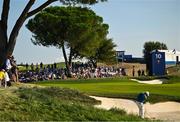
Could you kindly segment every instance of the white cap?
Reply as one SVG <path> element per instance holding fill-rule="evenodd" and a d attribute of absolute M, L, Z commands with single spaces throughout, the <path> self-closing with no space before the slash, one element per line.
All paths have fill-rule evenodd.
<path fill-rule="evenodd" d="M 147 91 L 144 93 L 148 96 L 149 96 L 149 92 Z"/>

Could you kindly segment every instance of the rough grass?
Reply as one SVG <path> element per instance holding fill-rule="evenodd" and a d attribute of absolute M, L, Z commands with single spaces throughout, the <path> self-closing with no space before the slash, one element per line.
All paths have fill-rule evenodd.
<path fill-rule="evenodd" d="M 180 84 L 180 75 L 169 75 L 171 76 L 167 76 L 167 80 L 168 79 L 165 83 L 166 84 Z"/>
<path fill-rule="evenodd" d="M 167 76 L 141 76 L 139 77 L 133 77 L 131 78 L 136 79 L 142 81 L 148 81 L 158 79 L 165 79 L 169 80 L 169 77 Z"/>
<path fill-rule="evenodd" d="M 169 75 L 173 75 L 180 76 L 180 65 L 175 65 L 177 66 L 172 66 L 167 68 L 168 73 Z"/>
<path fill-rule="evenodd" d="M 180 83 L 180 75 L 166 75 L 164 76 L 145 76 L 137 77 L 133 77 L 133 79 L 137 79 L 143 81 L 148 81 L 157 79 L 164 80 L 163 83 L 164 84 L 171 84 Z"/>
<path fill-rule="evenodd" d="M 121 98 L 133 99 L 135 100 L 137 96 L 138 93 L 146 91 L 149 91 L 150 93 L 149 101 L 153 103 L 165 101 L 175 101 L 180 102 L 180 81 L 179 77 L 177 78 L 171 78 L 168 82 L 170 83 L 162 84 L 151 85 L 149 84 L 140 84 L 134 81 L 132 81 L 127 78 L 119 78 L 99 79 L 79 80 L 55 81 L 51 81 L 37 82 L 34 84 L 38 84 L 44 86 L 52 86 L 69 88 L 78 90 L 87 94 L 91 95 L 108 97 Z"/>
<path fill-rule="evenodd" d="M 107 110 L 99 109 L 93 107 L 94 104 L 98 104 L 99 102 L 92 98 L 88 97 L 85 95 L 77 91 L 64 88 L 46 87 L 45 88 L 41 87 L 26 87 L 22 86 L 24 87 L 14 87 L 6 89 L 0 89 L 0 121 L 132 121 L 142 121 L 142 119 L 136 116 L 132 115 L 128 115 L 122 110 L 116 109 L 112 109 L 108 111 Z M 145 120 L 149 121 L 150 120 L 144 119 Z"/>

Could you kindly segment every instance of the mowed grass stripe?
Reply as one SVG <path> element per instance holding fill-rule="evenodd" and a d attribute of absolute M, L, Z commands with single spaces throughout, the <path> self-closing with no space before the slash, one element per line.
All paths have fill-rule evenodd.
<path fill-rule="evenodd" d="M 57 84 L 49 83 L 46 84 L 44 83 L 39 85 L 48 86 L 55 86 L 64 87 L 68 88 L 75 89 L 85 92 L 90 93 L 107 93 L 105 92 L 114 93 L 138 93 L 143 91 L 147 91 L 147 90 L 151 92 L 152 93 L 157 94 L 172 95 L 177 96 L 175 95 L 180 96 L 180 85 L 143 85 L 139 84 L 135 85 L 124 85 L 119 83 L 113 84 L 108 83 L 102 84 L 104 83 L 98 84 L 87 84 L 89 83 L 83 84 L 84 83 L 78 84 L 65 84 L 61 83 Z"/>
<path fill-rule="evenodd" d="M 80 80 L 56 81 L 50 81 L 36 82 L 36 84 L 44 86 L 52 86 L 69 88 L 78 90 L 85 93 L 89 95 L 93 95 L 111 97 L 120 97 L 126 98 L 126 94 L 127 96 L 127 98 L 135 98 L 138 93 L 146 91 L 149 91 L 152 97 L 157 96 L 163 96 L 171 99 L 166 99 L 169 100 L 173 100 L 175 97 L 175 101 L 180 101 L 180 85 L 179 83 L 169 84 L 152 85 L 148 84 L 141 84 L 131 80 L 127 79 L 113 78 L 115 79 L 98 79 L 84 80 Z M 173 98 L 173 99 L 170 98 L 174 97 Z"/>

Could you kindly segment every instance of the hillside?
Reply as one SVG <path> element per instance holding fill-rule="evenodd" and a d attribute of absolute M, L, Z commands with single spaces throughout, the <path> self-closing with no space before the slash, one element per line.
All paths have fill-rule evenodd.
<path fill-rule="evenodd" d="M 172 66 L 167 68 L 168 72 L 169 75 L 173 75 L 180 76 L 180 65 L 176 65 L 178 66 Z"/>
<path fill-rule="evenodd" d="M 98 109 L 93 107 L 94 104 L 98 104 L 99 102 L 94 99 L 87 96 L 77 91 L 63 88 L 47 87 L 40 87 L 21 84 L 21 85 L 11 87 L 11 88 L 4 89 L 0 88 L 0 121 L 50 121 L 48 120 L 55 121 L 120 121 L 120 120 L 124 121 L 128 121 L 133 120 L 133 121 L 142 120 L 138 117 L 133 115 L 127 115 L 124 111 L 116 109 L 112 109 L 108 111 L 106 110 Z"/>

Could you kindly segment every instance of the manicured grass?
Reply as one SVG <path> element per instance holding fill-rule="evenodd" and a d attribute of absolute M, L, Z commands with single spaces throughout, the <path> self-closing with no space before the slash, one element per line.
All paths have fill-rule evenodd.
<path fill-rule="evenodd" d="M 0 121 L 142 121 L 142 119 L 134 115 L 127 115 L 125 111 L 117 109 L 112 109 L 108 111 L 107 110 L 99 109 L 93 107 L 94 104 L 98 104 L 99 102 L 94 99 L 87 96 L 77 91 L 68 89 L 51 87 L 35 87 L 23 85 L 22 87 L 13 87 L 6 89 L 0 89 Z M 150 120 L 144 119 L 145 120 L 149 121 Z"/>
<path fill-rule="evenodd" d="M 170 84 L 162 84 L 156 85 L 144 84 L 140 84 L 134 81 L 132 81 L 127 78 L 117 78 L 101 79 L 81 80 L 70 80 L 62 81 L 64 80 L 54 81 L 50 81 L 38 82 L 34 83 L 36 84 L 44 86 L 53 86 L 69 88 L 78 90 L 87 94 L 92 95 L 110 97 L 125 98 L 132 99 L 136 99 L 137 94 L 141 92 L 147 91 L 151 92 L 150 93 L 149 101 L 152 102 L 169 101 L 169 100 L 173 101 L 177 101 L 180 102 L 180 82 L 177 82 L 180 81 L 179 76 L 178 78 L 172 79 L 171 79 L 167 82 L 176 81 Z"/>

